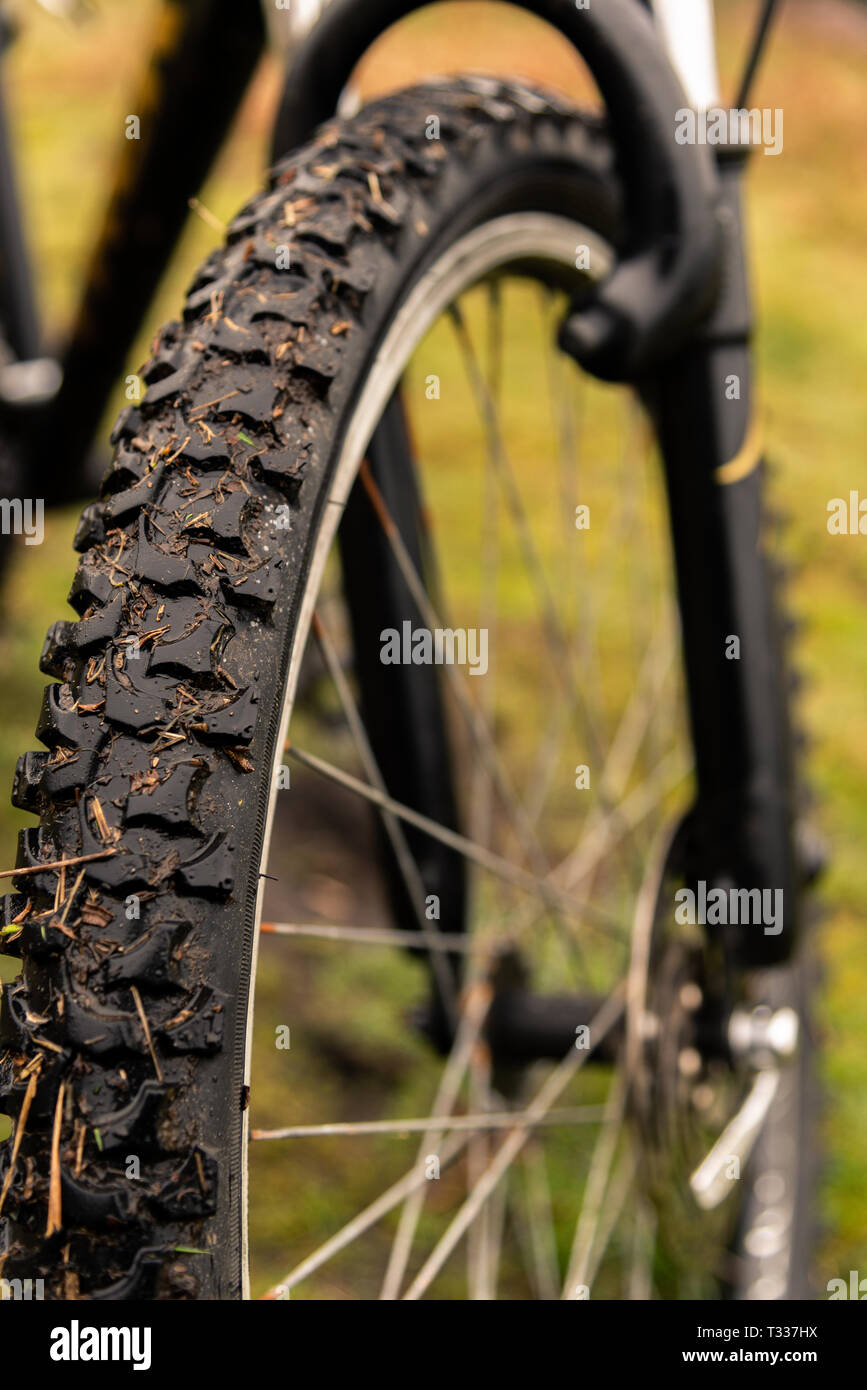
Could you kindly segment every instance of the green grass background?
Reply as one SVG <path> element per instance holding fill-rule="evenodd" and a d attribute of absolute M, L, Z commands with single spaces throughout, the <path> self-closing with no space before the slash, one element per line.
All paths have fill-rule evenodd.
<path fill-rule="evenodd" d="M 784 153 L 778 158 L 756 156 L 749 179 L 749 231 L 760 323 L 757 348 L 768 453 L 778 466 L 772 484 L 774 498 L 791 517 L 785 545 L 795 565 L 793 605 L 805 621 L 799 660 L 805 675 L 801 712 L 814 740 L 810 763 L 822 827 L 834 854 L 822 894 L 831 909 L 820 934 L 826 972 L 821 1005 L 827 1106 L 822 1128 L 826 1155 L 822 1191 L 825 1232 L 819 1259 L 819 1281 L 867 1266 L 867 1010 L 867 955 L 863 940 L 867 894 L 867 640 L 867 537 L 829 537 L 826 527 L 827 502 L 859 487 L 867 494 L 864 447 L 867 430 L 867 366 L 865 228 L 867 222 L 867 154 L 863 137 L 867 62 L 867 14 L 850 0 L 788 0 L 752 102 L 784 109 Z M 75 30 L 21 3 L 22 34 L 9 60 L 10 103 L 17 133 L 22 185 L 48 335 L 57 339 L 70 319 L 126 115 L 135 112 L 134 85 L 155 6 L 102 0 L 90 25 Z M 511 7 L 466 3 L 422 12 L 383 40 L 362 70 L 365 89 L 373 93 L 428 73 L 469 68 L 519 73 L 580 94 L 590 90 L 580 66 L 564 45 Z M 42 548 L 18 547 L 4 588 L 0 634 L 0 774 L 9 784 L 18 754 L 31 745 L 42 686 L 37 660 L 46 628 L 63 613 L 74 564 L 71 541 L 76 517 L 69 511 L 50 515 Z M 261 181 L 279 71 L 273 59 L 264 65 L 202 200 L 215 216 L 226 221 Z M 161 320 L 176 314 L 184 286 L 218 236 L 194 216 L 130 364 L 117 363 L 118 379 L 137 366 Z M 729 80 L 736 71 L 754 4 L 719 0 L 721 60 Z M 308 1216 L 327 1224 L 338 1213 L 333 1192 L 348 1176 L 336 1169 L 319 1191 L 311 1177 L 303 1191 Z M 31 818 L 0 806 L 0 859 L 14 862 L 16 830 Z M 372 1015 L 368 1022 L 372 1048 L 387 1047 L 382 1020 Z"/>

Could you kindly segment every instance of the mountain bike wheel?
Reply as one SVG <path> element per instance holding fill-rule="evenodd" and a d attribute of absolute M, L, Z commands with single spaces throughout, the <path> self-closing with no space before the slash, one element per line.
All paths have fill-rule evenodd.
<path fill-rule="evenodd" d="M 70 596 L 81 620 L 51 629 L 41 665 L 52 676 L 36 732 L 49 751 L 22 757 L 12 799 L 41 820 L 22 835 L 16 893 L 6 901 L 5 950 L 21 954 L 24 973 L 3 994 L 0 1094 L 16 1128 L 2 1155 L 3 1277 L 41 1276 L 51 1297 L 236 1299 L 249 1293 L 248 1187 L 255 1235 L 285 1237 L 296 1267 L 270 1291 L 366 1296 L 704 1297 L 724 1286 L 742 1296 L 791 1296 L 805 1269 L 808 1073 L 789 1067 L 752 1158 L 714 1215 L 689 1202 L 688 1176 L 738 1107 L 754 1076 L 710 1025 L 737 1006 L 747 1032 L 770 987 L 728 968 L 716 942 L 673 926 L 673 889 L 691 785 L 665 516 L 652 459 L 633 472 L 648 432 L 636 407 L 618 424 L 624 392 L 586 383 L 580 426 L 600 467 L 574 473 L 573 370 L 554 351 L 563 293 L 575 294 L 608 268 L 618 236 L 618 185 L 605 129 L 545 93 L 473 79 L 421 87 L 375 103 L 282 162 L 193 282 L 181 322 L 165 328 L 143 373 L 148 393 L 119 419 L 101 501 L 85 509 L 76 542 L 83 554 Z M 359 875 L 382 863 L 378 893 L 356 887 L 338 918 L 271 929 L 268 967 L 252 1009 L 265 881 L 309 911 L 304 879 L 339 853 Z M 351 1082 L 354 1116 L 335 1131 L 285 1124 L 287 1095 L 315 1102 L 324 1125 L 337 1092 L 315 1057 L 330 1052 Z M 347 1288 L 320 1283 L 326 1258 L 386 1216 L 381 1265 L 354 1270 Z M 539 361 L 553 398 L 556 460 L 542 468 Z M 478 409 L 480 469 L 470 468 L 457 366 Z M 312 1146 L 288 1185 L 310 1199 L 276 1215 L 287 1185 L 284 1143 Z M 434 987 L 413 1031 L 402 1010 L 428 963 Z M 805 1012 L 790 972 L 774 972 L 773 1007 Z M 380 840 L 344 801 L 317 801 L 319 783 L 381 815 Z M 317 1239 L 317 1201 L 344 1224 L 329 1246 Z M 281 1268 L 270 1246 L 251 1288 L 264 1291 Z M 295 1070 L 277 1103 L 274 1058 L 286 1051 Z M 371 1124 L 357 1118 L 359 1087 L 377 1109 L 396 1108 Z M 392 1146 L 394 1131 L 422 1136 L 411 1162 Z M 333 694 L 295 703 L 295 691 L 328 677 Z M 301 680 L 309 633 L 320 646 L 319 672 Z M 346 1012 L 366 1030 L 359 1044 L 343 1039 Z M 656 540 L 631 539 L 642 508 Z M 316 805 L 331 840 L 309 840 Z M 433 1120 L 405 1118 L 434 1094 Z M 332 939 L 334 968 L 310 961 Z M 386 1005 L 368 1006 L 368 990 L 385 983 Z M 342 596 L 333 543 L 340 528 Z M 611 561 L 607 590 L 593 575 Z"/>

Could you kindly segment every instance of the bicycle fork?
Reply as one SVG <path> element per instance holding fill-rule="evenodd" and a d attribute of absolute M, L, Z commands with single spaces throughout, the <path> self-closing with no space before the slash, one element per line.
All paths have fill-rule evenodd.
<path fill-rule="evenodd" d="M 661 447 L 670 513 L 698 791 L 687 838 L 687 878 L 715 885 L 780 894 L 783 912 L 773 920 L 730 925 L 732 955 L 744 966 L 770 965 L 789 959 L 796 939 L 799 866 L 795 862 L 791 816 L 793 774 L 783 639 L 773 601 L 774 574 L 762 534 L 764 466 L 749 344 L 752 320 L 742 232 L 740 189 L 747 151 L 728 148 L 719 163 L 724 246 L 720 296 L 711 315 L 678 354 L 638 388 L 653 419 Z"/>

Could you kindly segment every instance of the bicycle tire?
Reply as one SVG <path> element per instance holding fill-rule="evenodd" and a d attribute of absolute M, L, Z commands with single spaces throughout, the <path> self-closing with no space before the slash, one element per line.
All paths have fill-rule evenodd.
<path fill-rule="evenodd" d="M 13 804 L 39 815 L 39 827 L 22 832 L 18 864 L 28 868 L 112 850 L 86 863 L 75 903 L 69 876 L 47 869 L 19 879 L 6 905 L 6 950 L 21 955 L 24 974 L 4 991 L 0 1031 L 0 1104 L 21 1126 L 20 1149 L 3 1145 L 0 1182 L 10 1181 L 2 1222 L 3 1276 L 43 1277 L 47 1297 L 235 1299 L 245 1296 L 246 1059 L 260 869 L 293 661 L 308 613 L 313 551 L 333 496 L 335 472 L 366 383 L 383 365 L 383 343 L 411 293 L 468 236 L 505 218 L 539 213 L 588 229 L 609 245 L 618 238 L 620 191 L 605 126 L 550 95 L 512 84 L 469 80 L 427 85 L 377 101 L 348 121 L 333 121 L 275 168 L 264 191 L 243 209 L 191 285 L 181 322 L 164 328 L 142 373 L 148 392 L 114 427 L 115 456 L 97 503 L 85 508 L 75 541 L 81 559 L 69 598 L 80 618 L 51 628 L 40 666 L 62 684 L 47 687 L 37 733 L 49 752 L 24 754 L 16 774 Z M 57 901 L 62 929 L 30 920 Z M 276 267 L 275 254 L 289 239 L 292 243 L 289 269 Z M 137 1182 L 124 1171 L 130 1153 L 141 1159 Z M 430 114 L 439 118 L 439 137 L 426 138 Z"/>

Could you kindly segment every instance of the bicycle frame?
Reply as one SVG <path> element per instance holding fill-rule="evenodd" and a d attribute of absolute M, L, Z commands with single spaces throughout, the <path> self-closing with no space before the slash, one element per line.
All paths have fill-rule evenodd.
<path fill-rule="evenodd" d="M 62 380 L 58 392 L 33 423 L 24 440 L 23 465 L 26 477 L 38 477 L 41 494 L 50 505 L 92 495 L 99 480 L 87 469 L 89 453 L 112 392 L 188 216 L 190 198 L 197 193 L 220 148 L 265 46 L 265 23 L 258 0 L 163 0 L 152 53 L 130 108 L 140 118 L 141 140 L 124 141 L 112 190 L 69 341 L 62 354 Z M 61 458 L 54 443 L 59 437 L 65 442 Z"/>
<path fill-rule="evenodd" d="M 605 378 L 633 383 L 653 416 L 662 451 L 671 509 L 689 691 L 697 762 L 698 801 L 690 822 L 688 875 L 747 887 L 782 888 L 788 906 L 797 901 L 789 829 L 780 810 L 789 776 L 788 737 L 764 656 L 772 641 L 769 583 L 759 544 L 761 454 L 752 428 L 753 398 L 749 349 L 752 321 L 743 243 L 739 190 L 747 149 L 721 146 L 714 160 L 707 148 L 674 141 L 674 119 L 679 108 L 713 104 L 717 86 L 709 0 L 653 0 L 659 28 L 641 0 L 595 0 L 585 9 L 568 0 L 528 0 L 524 7 L 566 33 L 590 67 L 605 102 L 624 190 L 626 232 L 613 273 L 563 324 L 560 343 L 584 368 Z M 25 465 L 49 503 L 89 494 L 84 461 L 127 353 L 184 222 L 188 205 L 217 152 L 266 41 L 264 20 L 257 0 L 166 0 L 161 34 L 137 111 L 147 132 L 145 148 L 126 152 L 63 365 L 63 384 L 29 436 Z M 342 90 L 363 53 L 386 28 L 422 5 L 417 0 L 293 0 L 289 35 L 292 53 L 274 140 L 276 156 L 293 147 L 335 111 Z M 797 929 L 790 912 L 779 936 L 740 935 L 732 947 L 745 963 L 762 965 L 787 958 Z M 740 660 L 726 659 L 727 638 L 740 637 Z M 53 445 L 64 439 L 62 459 Z"/>
<path fill-rule="evenodd" d="M 51 397 L 58 385 L 59 371 L 54 361 L 40 357 L 40 337 L 33 283 L 23 229 L 5 100 L 0 89 L 0 324 L 2 328 L 3 357 L 0 361 L 0 401 L 10 412 L 22 406 L 38 405 Z M 0 13 L 0 58 L 14 37 L 12 27 Z"/>

